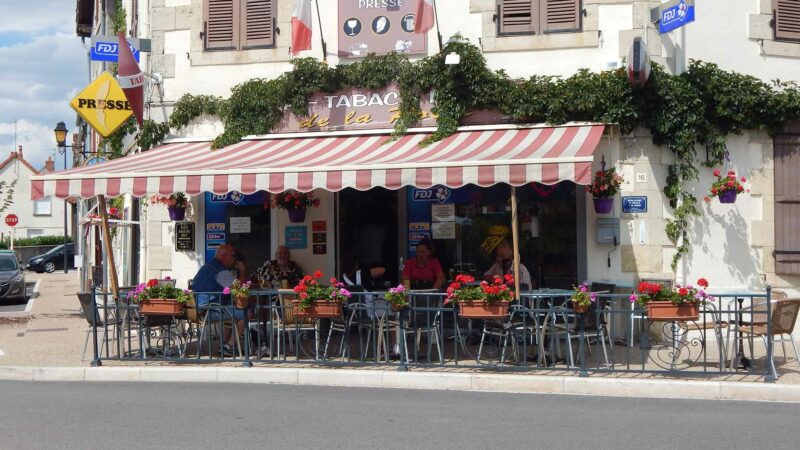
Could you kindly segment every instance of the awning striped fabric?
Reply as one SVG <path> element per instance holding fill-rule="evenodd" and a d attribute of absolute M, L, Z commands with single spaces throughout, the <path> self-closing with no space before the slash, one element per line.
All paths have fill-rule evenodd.
<path fill-rule="evenodd" d="M 32 199 L 46 196 L 87 198 L 99 195 L 115 196 L 125 193 L 141 196 L 153 194 L 167 195 L 179 191 L 194 195 L 204 192 L 221 194 L 233 191 L 248 193 L 263 190 L 275 193 L 290 189 L 308 191 L 319 188 L 334 192 L 348 187 L 364 190 L 379 186 L 394 189 L 410 185 L 423 188 L 438 184 L 457 187 L 469 184 L 488 186 L 498 183 L 518 185 L 534 182 L 553 184 L 566 180 L 586 185 L 591 182 L 593 153 L 603 135 L 604 125 L 581 125 L 552 127 L 532 126 L 498 126 L 492 129 L 464 129 L 443 140 L 425 147 L 418 146 L 428 133 L 411 133 L 391 142 L 387 134 L 324 136 L 285 135 L 248 140 L 222 149 L 210 150 L 210 142 L 171 143 L 149 151 L 96 165 L 77 168 L 32 178 Z"/>

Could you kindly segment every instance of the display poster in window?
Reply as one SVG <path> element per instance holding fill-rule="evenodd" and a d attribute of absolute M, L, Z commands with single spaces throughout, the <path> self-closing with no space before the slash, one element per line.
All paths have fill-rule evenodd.
<path fill-rule="evenodd" d="M 354 58 L 364 57 L 371 53 L 380 55 L 392 52 L 411 54 L 427 54 L 427 33 L 414 33 L 416 15 L 415 0 L 338 0 L 338 40 L 339 56 Z"/>
<path fill-rule="evenodd" d="M 251 218 L 247 216 L 243 217 L 230 217 L 230 233 L 251 233 Z"/>
<path fill-rule="evenodd" d="M 455 222 L 433 222 L 432 225 L 432 235 L 433 239 L 455 239 L 456 235 L 456 231 Z"/>
<path fill-rule="evenodd" d="M 285 228 L 285 244 L 288 248 L 293 250 L 298 249 L 303 249 L 307 248 L 307 226 L 289 226 Z"/>
<path fill-rule="evenodd" d="M 177 222 L 175 225 L 175 251 L 195 251 L 195 222 Z"/>
<path fill-rule="evenodd" d="M 455 204 L 451 203 L 449 204 L 435 204 L 431 205 L 431 214 L 433 222 L 455 222 Z"/>
<path fill-rule="evenodd" d="M 313 247 L 313 254 L 318 255 L 322 254 L 326 254 L 326 244 L 314 244 Z"/>

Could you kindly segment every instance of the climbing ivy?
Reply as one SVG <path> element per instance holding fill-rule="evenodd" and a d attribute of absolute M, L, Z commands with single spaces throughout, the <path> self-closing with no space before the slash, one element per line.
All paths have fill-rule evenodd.
<path fill-rule="evenodd" d="M 484 109 L 497 110 L 514 121 L 558 124 L 570 121 L 585 121 L 616 124 L 624 135 L 641 126 L 649 129 L 655 144 L 666 146 L 675 154 L 675 162 L 669 166 L 664 192 L 675 214 L 667 221 L 666 232 L 677 247 L 672 266 L 674 270 L 681 256 L 690 251 L 688 232 L 691 217 L 699 215 L 697 200 L 686 187 L 686 183 L 699 178 L 698 147 L 708 151 L 709 159 L 701 164 L 712 166 L 722 163 L 727 135 L 749 129 L 765 129 L 774 133 L 788 120 L 800 118 L 800 89 L 795 82 L 766 82 L 754 77 L 722 70 L 715 64 L 693 61 L 684 74 L 671 75 L 658 65 L 654 65 L 650 82 L 641 90 L 632 89 L 623 69 L 597 73 L 582 69 L 570 77 L 535 76 L 525 79 L 514 79 L 501 70 L 490 70 L 480 49 L 462 37 L 454 36 L 440 53 L 413 61 L 400 54 L 372 55 L 355 62 L 332 67 L 314 58 L 293 59 L 293 70 L 273 79 L 252 79 L 234 87 L 229 98 L 185 95 L 177 102 L 169 123 L 172 128 L 179 129 L 202 115 L 217 116 L 224 125 L 224 132 L 213 141 L 213 149 L 239 142 L 244 136 L 270 133 L 280 123 L 286 107 L 297 116 L 306 115 L 308 98 L 316 92 L 331 92 L 348 88 L 376 89 L 395 83 L 400 91 L 399 119 L 395 124 L 394 137 L 402 135 L 419 121 L 421 95 L 434 91 L 436 103 L 432 111 L 437 119 L 437 130 L 422 145 L 442 139 L 454 133 L 461 121 L 470 111 Z M 155 144 L 167 134 L 168 128 L 161 124 L 139 143 Z M 458 65 L 445 65 L 445 55 L 454 52 L 462 57 Z"/>

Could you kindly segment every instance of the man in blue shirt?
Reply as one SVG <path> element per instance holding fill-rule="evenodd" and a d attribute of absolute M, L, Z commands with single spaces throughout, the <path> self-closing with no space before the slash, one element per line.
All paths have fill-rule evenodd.
<path fill-rule="evenodd" d="M 246 282 L 247 271 L 243 261 L 237 261 L 234 247 L 227 244 L 218 246 L 214 258 L 203 265 L 193 279 L 192 288 L 196 295 L 198 308 L 202 311 L 211 303 L 226 305 L 231 305 L 231 297 L 222 294 L 224 289 L 231 286 L 235 279 L 232 270 L 236 270 L 238 280 Z M 234 336 L 227 327 L 223 333 L 223 352 L 233 355 Z M 241 335 L 244 331 L 244 321 L 246 310 L 237 309 L 233 308 L 232 312 L 236 322 L 237 331 Z M 226 312 L 220 316 L 222 310 L 213 308 L 207 311 L 210 320 L 229 319 L 230 315 Z"/>

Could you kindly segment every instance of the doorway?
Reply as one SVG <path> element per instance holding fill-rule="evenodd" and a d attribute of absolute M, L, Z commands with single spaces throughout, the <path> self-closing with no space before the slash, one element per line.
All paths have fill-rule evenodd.
<path fill-rule="evenodd" d="M 364 192 L 349 188 L 339 192 L 337 245 L 338 253 L 337 270 L 340 274 L 349 272 L 360 266 L 382 265 L 387 270 L 385 279 L 397 284 L 399 277 L 397 263 L 399 257 L 398 250 L 398 192 L 382 188 L 374 188 Z"/>

